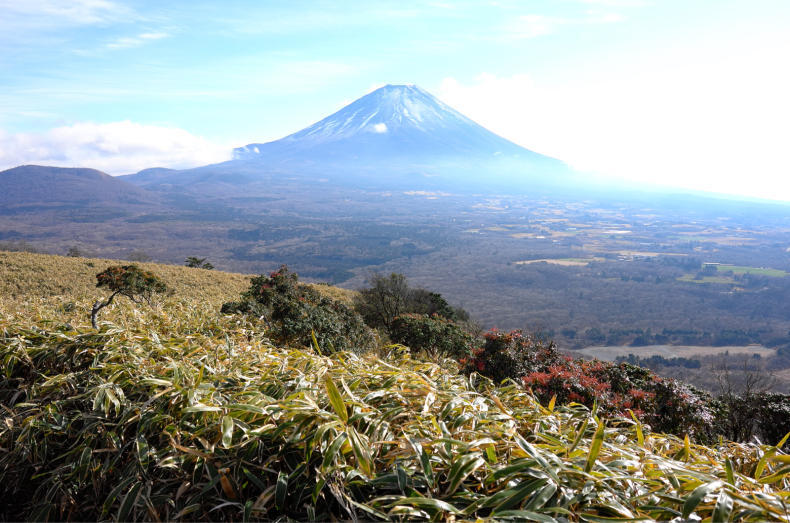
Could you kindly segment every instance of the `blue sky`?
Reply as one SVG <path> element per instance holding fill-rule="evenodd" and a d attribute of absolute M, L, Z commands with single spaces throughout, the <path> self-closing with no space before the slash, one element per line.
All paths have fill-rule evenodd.
<path fill-rule="evenodd" d="M 308 125 L 376 87 L 388 83 L 416 83 L 485 126 L 525 147 L 556 157 L 591 173 L 644 182 L 790 200 L 790 66 L 790 0 L 571 0 L 380 2 L 265 2 L 135 2 L 108 0 L 0 0 L 0 169 L 24 163 L 92 166 L 117 175 L 156 165 L 184 167 L 227 159 L 233 146 L 275 139 Z"/>

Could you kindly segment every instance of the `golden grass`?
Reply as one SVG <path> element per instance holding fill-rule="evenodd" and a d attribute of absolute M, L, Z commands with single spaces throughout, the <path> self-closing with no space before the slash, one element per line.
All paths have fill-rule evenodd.
<path fill-rule="evenodd" d="M 0 298 L 32 300 L 42 299 L 57 302 L 94 300 L 105 297 L 106 292 L 96 288 L 96 274 L 113 265 L 134 264 L 159 276 L 173 292 L 175 296 L 190 300 L 196 300 L 218 306 L 227 301 L 237 299 L 249 286 L 250 275 L 192 268 L 183 266 L 94 258 L 68 257 L 45 254 L 0 251 Z M 313 287 L 326 296 L 348 304 L 352 302 L 355 291 L 317 284 Z"/>

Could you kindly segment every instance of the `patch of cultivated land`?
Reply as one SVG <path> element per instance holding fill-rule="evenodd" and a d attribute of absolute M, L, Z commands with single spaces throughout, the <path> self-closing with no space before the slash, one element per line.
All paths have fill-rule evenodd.
<path fill-rule="evenodd" d="M 783 277 L 787 275 L 788 273 L 782 270 L 759 267 L 753 267 L 741 266 L 724 264 L 717 266 L 717 272 L 732 272 L 735 274 L 754 274 L 766 276 Z"/>
<path fill-rule="evenodd" d="M 565 266 L 587 266 L 590 262 L 603 260 L 603 258 L 565 258 L 561 259 L 542 259 L 518 261 L 514 262 L 517 265 L 521 265 L 539 263 L 543 262 L 556 265 Z"/>
<path fill-rule="evenodd" d="M 619 356 L 627 357 L 630 353 L 643 358 L 657 355 L 666 358 L 682 357 L 687 358 L 700 357 L 728 353 L 732 355 L 739 354 L 753 355 L 758 354 L 762 357 L 775 356 L 776 350 L 757 345 L 735 346 L 684 346 L 662 345 L 651 345 L 649 346 L 595 346 L 577 350 L 572 352 L 582 354 L 602 360 L 615 361 Z"/>

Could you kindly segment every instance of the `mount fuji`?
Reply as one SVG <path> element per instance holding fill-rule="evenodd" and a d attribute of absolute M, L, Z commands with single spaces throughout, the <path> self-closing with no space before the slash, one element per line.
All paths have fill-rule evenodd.
<path fill-rule="evenodd" d="M 371 157 L 378 159 L 392 157 L 419 159 L 465 156 L 494 157 L 500 155 L 537 159 L 541 156 L 493 134 L 415 85 L 388 85 L 374 91 L 309 127 L 279 140 L 263 144 L 251 144 L 234 150 L 235 159 L 257 161 L 273 158 L 282 160 L 306 156 L 331 160 Z"/>
<path fill-rule="evenodd" d="M 560 161 L 526 149 L 487 130 L 417 86 L 411 85 L 388 85 L 375 90 L 309 127 L 278 140 L 266 143 L 252 143 L 234 150 L 233 161 L 182 171 L 151 169 L 126 177 L 128 181 L 143 187 L 215 194 L 233 192 L 235 186 L 247 193 L 256 185 L 270 183 L 280 178 L 329 181 L 344 186 L 372 189 L 412 189 L 475 190 L 487 187 L 520 189 L 564 185 L 571 174 L 570 169 Z"/>

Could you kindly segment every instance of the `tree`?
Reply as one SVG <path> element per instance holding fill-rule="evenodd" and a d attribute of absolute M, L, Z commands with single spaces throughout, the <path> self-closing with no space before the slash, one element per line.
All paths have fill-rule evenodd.
<path fill-rule="evenodd" d="M 215 267 L 211 263 L 206 261 L 206 258 L 191 257 L 187 257 L 185 261 L 185 266 L 192 268 L 199 268 L 209 270 L 211 270 Z"/>
<path fill-rule="evenodd" d="M 391 273 L 388 277 L 377 273 L 369 278 L 370 287 L 359 291 L 354 303 L 355 308 L 363 318 L 367 324 L 373 327 L 383 327 L 389 332 L 396 317 L 404 313 L 409 312 L 406 308 L 409 296 L 409 288 L 404 274 Z"/>
<path fill-rule="evenodd" d="M 741 360 L 742 368 L 733 370 L 726 356 L 722 356 L 717 364 L 712 367 L 712 372 L 718 384 L 718 398 L 724 409 L 726 437 L 734 441 L 750 441 L 758 426 L 758 413 L 763 403 L 763 397 L 775 384 L 775 376 L 745 356 Z"/>
<path fill-rule="evenodd" d="M 138 262 L 148 262 L 152 261 L 152 257 L 146 252 L 142 250 L 136 249 L 138 250 L 133 250 L 128 253 L 127 258 L 128 260 Z"/>
<path fill-rule="evenodd" d="M 369 279 L 370 288 L 360 290 L 354 301 L 354 307 L 364 319 L 367 324 L 375 328 L 382 328 L 391 334 L 393 327 L 393 323 L 398 316 L 408 313 L 420 314 L 430 316 L 436 315 L 452 321 L 465 321 L 469 319 L 468 313 L 460 308 L 453 307 L 439 294 L 420 288 L 410 288 L 403 274 L 393 273 L 386 277 L 375 272 Z"/>
<path fill-rule="evenodd" d="M 112 266 L 96 275 L 98 288 L 107 287 L 111 292 L 110 296 L 104 301 L 98 299 L 94 304 L 91 311 L 91 321 L 93 328 L 98 328 L 96 319 L 100 310 L 112 304 L 114 298 L 118 295 L 124 296 L 136 303 L 143 301 L 150 303 L 154 294 L 167 292 L 167 288 L 160 278 L 151 272 L 142 270 L 134 264 L 124 266 Z"/>
<path fill-rule="evenodd" d="M 69 257 L 83 257 L 84 255 L 83 251 L 78 247 L 76 246 L 71 246 L 67 251 L 66 256 Z"/>

